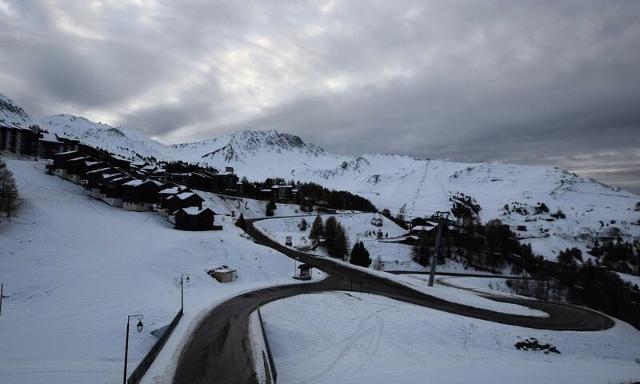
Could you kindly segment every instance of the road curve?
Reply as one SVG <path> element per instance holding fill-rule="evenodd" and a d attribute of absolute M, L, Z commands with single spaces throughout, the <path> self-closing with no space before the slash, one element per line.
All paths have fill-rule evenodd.
<path fill-rule="evenodd" d="M 211 310 L 190 336 L 181 353 L 173 379 L 173 384 L 212 383 L 218 384 L 231 383 L 257 383 L 248 333 L 248 315 L 259 307 L 275 300 L 307 293 L 337 290 L 362 290 L 406 302 L 469 317 L 505 324 L 540 329 L 582 331 L 605 330 L 615 325 L 609 317 L 584 308 L 553 303 L 506 297 L 490 297 L 494 300 L 522 305 L 548 313 L 550 317 L 532 317 L 500 313 L 450 302 L 418 292 L 401 284 L 335 262 L 326 258 L 318 257 L 288 248 L 272 240 L 254 227 L 253 223 L 261 219 L 246 220 L 246 232 L 254 238 L 257 243 L 267 246 L 324 271 L 330 276 L 320 282 L 279 286 L 260 289 L 231 298 Z"/>

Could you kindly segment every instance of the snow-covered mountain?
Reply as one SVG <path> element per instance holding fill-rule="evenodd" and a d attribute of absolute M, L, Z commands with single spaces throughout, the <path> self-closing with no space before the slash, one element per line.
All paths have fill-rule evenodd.
<path fill-rule="evenodd" d="M 71 115 L 57 115 L 31 119 L 24 111 L 9 100 L 2 103 L 4 116 L 21 119 L 24 123 L 32 123 L 57 134 L 75 138 L 86 144 L 103 148 L 128 158 L 153 157 L 159 160 L 179 160 L 210 165 L 219 168 L 232 165 L 238 175 L 253 180 L 263 180 L 268 177 L 278 177 L 319 183 L 329 188 L 349 191 L 369 199 L 380 209 L 387 208 L 394 214 L 401 213 L 408 217 L 429 215 L 438 210 L 448 210 L 451 206 L 451 198 L 462 193 L 475 199 L 481 207 L 480 216 L 483 221 L 498 218 L 516 228 L 520 226 L 519 234 L 534 246 L 534 250 L 551 257 L 559 250 L 576 245 L 586 250 L 587 239 L 593 235 L 640 236 L 640 213 L 634 209 L 640 200 L 639 196 L 554 167 L 517 165 L 500 163 L 464 163 L 445 161 L 416 159 L 406 156 L 377 154 L 347 155 L 333 154 L 296 136 L 275 131 L 239 131 L 203 141 L 172 145 L 164 145 L 148 138 L 136 129 L 120 127 L 116 128 Z M 549 208 L 548 212 L 535 213 L 535 206 L 542 202 Z M 566 218 L 555 218 L 550 215 L 560 211 Z"/>
<path fill-rule="evenodd" d="M 0 92 L 0 123 L 21 126 L 27 128 L 30 122 L 29 117 L 23 108 L 22 108 L 10 99 L 2 94 Z"/>

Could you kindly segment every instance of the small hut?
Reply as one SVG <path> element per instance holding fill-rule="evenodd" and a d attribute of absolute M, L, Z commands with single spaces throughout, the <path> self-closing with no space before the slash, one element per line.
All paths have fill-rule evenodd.
<path fill-rule="evenodd" d="M 298 266 L 299 274 L 294 276 L 295 279 L 302 280 L 311 280 L 312 278 L 312 266 L 308 264 L 300 264 L 302 265 Z"/>

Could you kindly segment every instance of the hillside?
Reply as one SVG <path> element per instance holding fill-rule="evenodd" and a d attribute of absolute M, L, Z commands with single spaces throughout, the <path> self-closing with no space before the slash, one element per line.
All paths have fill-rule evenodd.
<path fill-rule="evenodd" d="M 464 163 L 445 161 L 416 159 L 405 156 L 376 154 L 348 155 L 333 154 L 296 136 L 275 131 L 239 131 L 199 142 L 170 145 L 164 145 L 148 138 L 134 129 L 122 127 L 116 128 L 71 115 L 58 115 L 31 119 L 18 105 L 5 103 L 3 113 L 34 123 L 52 132 L 77 139 L 84 143 L 103 148 L 131 159 L 152 158 L 159 160 L 179 160 L 210 165 L 219 168 L 232 166 L 240 177 L 246 177 L 250 180 L 263 180 L 268 177 L 277 177 L 318 183 L 332 189 L 349 191 L 367 198 L 380 210 L 387 208 L 394 214 L 402 214 L 406 217 L 420 217 L 451 208 L 451 198 L 462 193 L 475 199 L 481 208 L 480 217 L 484 222 L 497 218 L 509 224 L 525 242 L 532 243 L 534 251 L 552 259 L 564 248 L 576 246 L 585 251 L 595 237 L 617 237 L 628 238 L 640 236 L 640 213 L 634 210 L 636 203 L 640 202 L 639 196 L 617 188 L 610 187 L 561 169 L 545 166 L 529 166 L 499 163 Z M 548 212 L 535 213 L 535 207 L 542 202 L 548 207 Z M 557 219 L 550 215 L 559 211 L 566 217 Z"/>

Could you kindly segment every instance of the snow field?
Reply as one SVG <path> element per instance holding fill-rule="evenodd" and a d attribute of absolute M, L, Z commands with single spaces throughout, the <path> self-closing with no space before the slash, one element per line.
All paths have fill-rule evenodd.
<path fill-rule="evenodd" d="M 158 214 L 133 212 L 111 207 L 87 196 L 81 187 L 59 178 L 45 174 L 43 162 L 8 160 L 6 165 L 14 173 L 22 201 L 17 216 L 0 220 L 0 279 L 5 287 L 0 329 L 0 382 L 4 384 L 55 383 L 116 383 L 121 381 L 126 315 L 143 313 L 144 331 L 138 334 L 133 323 L 129 347 L 129 370 L 133 369 L 156 340 L 150 332 L 167 324 L 180 308 L 179 276 L 188 272 L 191 281 L 185 285 L 185 315 L 162 353 L 163 367 L 154 367 L 151 376 L 165 377 L 164 369 L 175 358 L 171 349 L 180 345 L 183 337 L 205 311 L 226 298 L 248 290 L 278 284 L 294 283 L 292 261 L 285 256 L 246 239 L 227 217 L 217 217 L 216 222 L 225 228 L 221 231 L 192 232 L 175 230 L 167 220 Z M 222 285 L 207 275 L 204 270 L 223 265 L 238 269 L 238 280 Z"/>
<path fill-rule="evenodd" d="M 373 295 L 342 292 L 331 292 L 293 297 L 271 303 L 262 309 L 267 335 L 274 354 L 279 383 L 400 383 L 541 383 L 614 383 L 640 379 L 640 350 L 636 347 L 640 333 L 627 324 L 618 321 L 612 329 L 599 332 L 567 332 L 543 331 L 504 325 L 458 316 Z M 549 343 L 560 349 L 561 355 L 515 350 L 514 343 L 534 336 L 542 343 Z"/>

